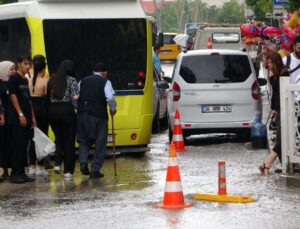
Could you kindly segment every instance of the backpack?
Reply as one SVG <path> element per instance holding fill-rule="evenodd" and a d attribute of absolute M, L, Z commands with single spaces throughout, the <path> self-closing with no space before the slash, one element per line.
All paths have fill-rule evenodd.
<path fill-rule="evenodd" d="M 287 55 L 287 59 L 286 66 L 289 70 L 290 75 L 291 74 L 296 71 L 296 70 L 300 68 L 300 63 L 298 66 L 292 70 L 290 70 L 291 56 L 289 55 Z"/>

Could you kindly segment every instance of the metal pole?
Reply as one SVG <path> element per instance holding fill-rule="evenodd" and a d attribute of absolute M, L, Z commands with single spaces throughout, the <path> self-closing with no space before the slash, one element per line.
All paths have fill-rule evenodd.
<path fill-rule="evenodd" d="M 113 146 L 113 150 L 114 166 L 114 175 L 117 176 L 116 162 L 116 158 L 115 145 L 115 136 L 114 121 L 114 115 L 111 115 L 112 127 L 112 138 L 113 142 L 112 140 Z"/>

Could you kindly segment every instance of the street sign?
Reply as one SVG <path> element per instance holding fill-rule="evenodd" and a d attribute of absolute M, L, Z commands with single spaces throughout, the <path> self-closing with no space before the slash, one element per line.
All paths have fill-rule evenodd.
<path fill-rule="evenodd" d="M 284 16 L 285 10 L 284 6 L 280 5 L 274 5 L 273 8 L 273 17 L 275 18 L 282 19 Z"/>
<path fill-rule="evenodd" d="M 273 0 L 273 5 L 285 5 L 289 4 L 289 0 Z"/>
<path fill-rule="evenodd" d="M 265 18 L 272 18 L 273 16 L 273 14 L 271 13 L 266 13 L 265 16 Z"/>

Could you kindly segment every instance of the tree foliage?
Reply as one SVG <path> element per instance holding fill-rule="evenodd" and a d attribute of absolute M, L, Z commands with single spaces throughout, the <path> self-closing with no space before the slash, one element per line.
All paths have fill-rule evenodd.
<path fill-rule="evenodd" d="M 230 0 L 225 3 L 223 7 L 210 6 L 206 3 L 204 3 L 200 0 L 177 0 L 173 2 L 175 3 L 165 4 L 161 12 L 162 30 L 165 32 L 175 32 L 182 33 L 184 29 L 184 24 L 189 22 L 208 23 L 229 23 L 238 24 L 244 22 L 244 7 L 238 3 L 238 0 Z M 157 14 L 151 16 L 158 18 Z M 152 1 L 158 1 L 154 0 Z"/>
<path fill-rule="evenodd" d="M 11 3 L 18 2 L 18 0 L 0 0 L 0 4 L 4 4 Z"/>
<path fill-rule="evenodd" d="M 272 4 L 273 0 L 246 0 L 246 4 L 252 8 L 255 13 L 255 14 L 258 19 L 263 21 L 265 18 L 265 14 L 268 12 L 272 12 Z M 289 0 L 289 3 L 286 7 L 289 12 L 293 12 L 298 9 L 300 8 L 300 1 L 298 0 Z"/>

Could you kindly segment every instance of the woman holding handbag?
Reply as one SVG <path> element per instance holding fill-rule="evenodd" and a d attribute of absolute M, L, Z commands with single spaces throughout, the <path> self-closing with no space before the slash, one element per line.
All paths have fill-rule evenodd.
<path fill-rule="evenodd" d="M 70 60 L 63 60 L 59 65 L 57 72 L 52 75 L 49 81 L 48 85 L 47 94 L 50 98 L 49 113 L 49 122 L 54 133 L 55 137 L 56 148 L 55 155 L 55 173 L 59 174 L 61 173 L 62 155 L 64 159 L 64 177 L 67 179 L 72 178 L 75 166 L 75 147 L 76 125 L 76 117 L 74 107 L 71 100 L 77 100 L 79 96 L 78 87 L 76 80 L 75 73 L 75 67 L 74 63 Z"/>

